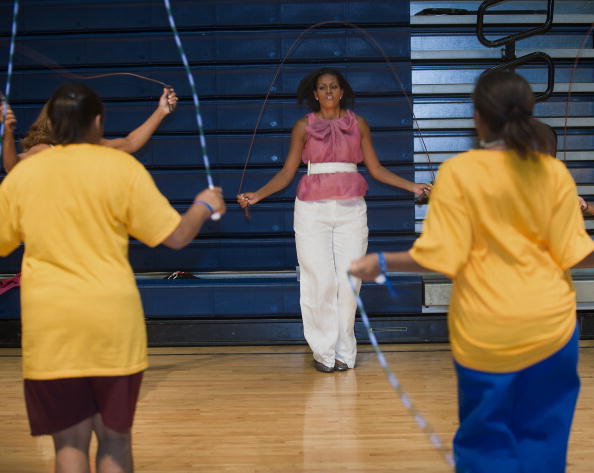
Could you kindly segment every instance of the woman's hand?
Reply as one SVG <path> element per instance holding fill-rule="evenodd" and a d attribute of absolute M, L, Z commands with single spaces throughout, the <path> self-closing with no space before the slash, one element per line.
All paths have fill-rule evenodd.
<path fill-rule="evenodd" d="M 17 123 L 16 117 L 10 106 L 7 106 L 6 117 L 6 121 L 5 128 L 11 132 L 15 130 L 16 126 L 16 121 Z M 4 103 L 3 103 L 1 104 L 0 105 L 0 121 L 1 123 L 4 116 Z"/>
<path fill-rule="evenodd" d="M 352 262 L 349 268 L 349 270 L 352 275 L 365 281 L 374 281 L 376 277 L 380 274 L 380 270 L 377 253 L 370 253 Z"/>
<path fill-rule="evenodd" d="M 163 89 L 163 93 L 159 100 L 158 109 L 160 111 L 165 115 L 170 114 L 175 108 L 177 104 L 178 100 L 175 90 L 171 87 L 167 87 Z"/>
<path fill-rule="evenodd" d="M 208 188 L 199 193 L 196 197 L 195 200 L 207 202 L 212 208 L 214 213 L 218 213 L 221 215 L 225 214 L 226 210 L 224 199 L 223 200 L 222 188 L 218 187 Z"/>
<path fill-rule="evenodd" d="M 428 196 L 429 196 L 431 191 L 432 187 L 430 184 L 420 183 L 414 183 L 413 186 L 412 191 L 415 195 L 415 197 Z"/>
<path fill-rule="evenodd" d="M 237 197 L 237 202 L 240 204 L 241 208 L 245 208 L 249 206 L 255 205 L 257 203 L 261 200 L 255 192 L 245 192 L 247 193 L 238 194 Z"/>
<path fill-rule="evenodd" d="M 581 196 L 577 196 L 579 205 L 581 211 L 586 211 L 588 208 L 588 204 Z"/>

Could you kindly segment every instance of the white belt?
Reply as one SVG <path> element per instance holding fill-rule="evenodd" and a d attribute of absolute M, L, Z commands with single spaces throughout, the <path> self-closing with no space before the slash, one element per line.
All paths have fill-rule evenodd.
<path fill-rule="evenodd" d="M 344 172 L 357 172 L 357 166 L 355 163 L 337 162 L 328 162 L 316 163 L 308 162 L 308 168 L 307 175 L 318 174 L 322 174 Z"/>

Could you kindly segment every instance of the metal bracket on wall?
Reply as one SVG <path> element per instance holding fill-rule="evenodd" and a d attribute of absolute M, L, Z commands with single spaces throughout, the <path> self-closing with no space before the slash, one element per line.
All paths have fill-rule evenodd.
<path fill-rule="evenodd" d="M 494 40 L 489 40 L 485 34 L 485 26 L 484 19 L 486 11 L 493 6 L 504 2 L 508 0 L 485 0 L 480 6 L 477 12 L 477 29 L 476 33 L 479 40 L 483 45 L 493 48 L 493 47 L 504 46 L 502 57 L 504 62 L 488 70 L 515 69 L 521 65 L 541 60 L 547 65 L 547 87 L 543 93 L 535 94 L 536 102 L 543 101 L 550 97 L 554 89 L 555 71 L 554 63 L 551 57 L 547 54 L 543 52 L 536 52 L 517 58 L 515 52 L 516 46 L 516 42 L 522 39 L 547 32 L 552 27 L 554 12 L 554 0 L 547 0 L 547 14 L 545 22 L 543 24 L 529 30 L 516 33 Z"/>

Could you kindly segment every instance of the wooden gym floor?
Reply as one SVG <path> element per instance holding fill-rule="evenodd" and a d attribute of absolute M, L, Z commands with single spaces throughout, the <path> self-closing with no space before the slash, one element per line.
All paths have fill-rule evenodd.
<path fill-rule="evenodd" d="M 323 374 L 311 368 L 311 356 L 306 347 L 199 347 L 150 349 L 150 368 L 145 375 L 133 432 L 136 471 L 145 473 L 168 472 L 248 473 L 423 472 L 437 473 L 451 471 L 404 408 L 389 384 L 369 345 L 359 345 L 358 368 L 341 373 Z M 448 345 L 383 345 L 387 360 L 413 401 L 449 447 L 456 426 L 456 398 L 454 372 Z M 19 350 L 0 348 L 0 473 L 53 472 L 53 448 L 49 437 L 30 438 L 23 400 Z M 591 473 L 594 462 L 594 341 L 582 341 L 581 360 L 582 389 L 571 438 L 568 473 Z"/>

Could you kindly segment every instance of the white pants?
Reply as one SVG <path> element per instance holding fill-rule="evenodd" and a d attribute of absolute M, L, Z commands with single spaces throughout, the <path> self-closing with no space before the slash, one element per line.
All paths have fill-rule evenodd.
<path fill-rule="evenodd" d="M 365 200 L 361 197 L 341 200 L 303 201 L 295 199 L 294 224 L 297 254 L 300 271 L 300 303 L 304 329 L 304 336 L 313 352 L 314 360 L 332 368 L 338 358 L 350 367 L 354 367 L 357 350 L 354 332 L 354 324 L 356 309 L 356 301 L 348 281 L 346 273 L 351 261 L 366 254 L 368 232 Z M 360 280 L 357 284 L 357 291 L 360 287 Z"/>

